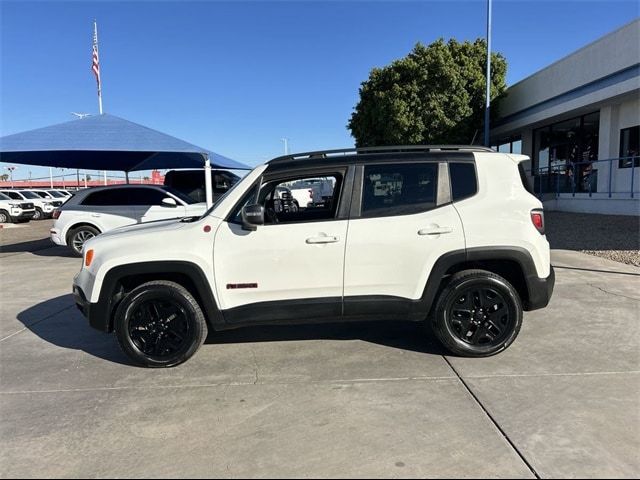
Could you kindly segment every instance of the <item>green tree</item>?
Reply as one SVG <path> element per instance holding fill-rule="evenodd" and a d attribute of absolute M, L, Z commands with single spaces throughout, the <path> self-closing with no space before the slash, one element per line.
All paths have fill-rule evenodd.
<path fill-rule="evenodd" d="M 470 144 L 475 135 L 477 143 L 481 142 L 483 134 L 485 94 L 486 42 L 479 38 L 474 43 L 440 39 L 427 46 L 418 43 L 409 54 L 385 67 L 372 69 L 368 79 L 361 84 L 359 101 L 347 126 L 359 147 L 372 146 L 414 144 Z M 492 120 L 498 114 L 495 100 L 504 94 L 506 87 L 505 79 L 507 66 L 505 58 L 500 53 L 491 53 L 491 78 Z"/>

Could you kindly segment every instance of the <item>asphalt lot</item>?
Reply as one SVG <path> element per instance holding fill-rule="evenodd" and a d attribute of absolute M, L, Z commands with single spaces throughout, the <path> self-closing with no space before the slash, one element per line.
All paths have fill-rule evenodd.
<path fill-rule="evenodd" d="M 171 370 L 147 370 L 130 366 L 113 337 L 92 330 L 75 308 L 69 291 L 72 277 L 80 267 L 80 261 L 42 239 L 52 222 L 44 221 L 30 227 L 0 230 L 0 475 L 4 477 L 135 477 L 536 477 L 640 477 L 640 268 L 572 251 L 553 250 L 557 281 L 554 298 L 548 309 L 527 313 L 519 339 L 505 352 L 489 359 L 464 359 L 445 356 L 437 343 L 414 324 L 370 324 L 256 328 L 213 334 L 192 361 Z"/>

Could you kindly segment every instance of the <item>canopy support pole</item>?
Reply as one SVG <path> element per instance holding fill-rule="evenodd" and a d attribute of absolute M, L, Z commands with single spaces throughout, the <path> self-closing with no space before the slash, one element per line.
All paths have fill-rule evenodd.
<path fill-rule="evenodd" d="M 129 175 L 128 171 L 125 171 L 125 174 L 126 184 L 129 184 Z"/>
<path fill-rule="evenodd" d="M 206 204 L 208 210 L 213 204 L 212 180 L 211 177 L 211 164 L 208 155 L 205 155 L 205 164 L 204 168 L 205 180 Z"/>

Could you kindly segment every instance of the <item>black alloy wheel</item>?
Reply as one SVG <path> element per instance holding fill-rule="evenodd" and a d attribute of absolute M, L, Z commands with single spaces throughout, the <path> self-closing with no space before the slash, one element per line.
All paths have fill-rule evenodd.
<path fill-rule="evenodd" d="M 139 286 L 126 295 L 118 307 L 114 318 L 116 334 L 120 345 L 124 352 L 135 364 L 150 367 L 171 367 L 184 362 L 196 353 L 207 336 L 207 325 L 202 311 L 198 303 L 188 290 L 176 283 L 168 281 L 152 281 Z"/>
<path fill-rule="evenodd" d="M 466 270 L 453 275 L 439 297 L 431 320 L 434 333 L 445 347 L 453 353 L 462 356 L 481 357 L 493 355 L 507 348 L 516 338 L 521 327 L 523 312 L 521 301 L 516 289 L 505 279 L 491 272 L 480 270 Z"/>

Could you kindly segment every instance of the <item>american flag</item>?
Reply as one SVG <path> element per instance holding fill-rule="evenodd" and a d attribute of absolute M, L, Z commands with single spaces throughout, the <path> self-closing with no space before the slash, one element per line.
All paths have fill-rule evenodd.
<path fill-rule="evenodd" d="M 92 61 L 92 70 L 96 77 L 99 95 L 101 90 L 100 72 L 99 57 L 98 48 L 97 27 L 97 23 L 94 22 L 93 48 Z"/>

